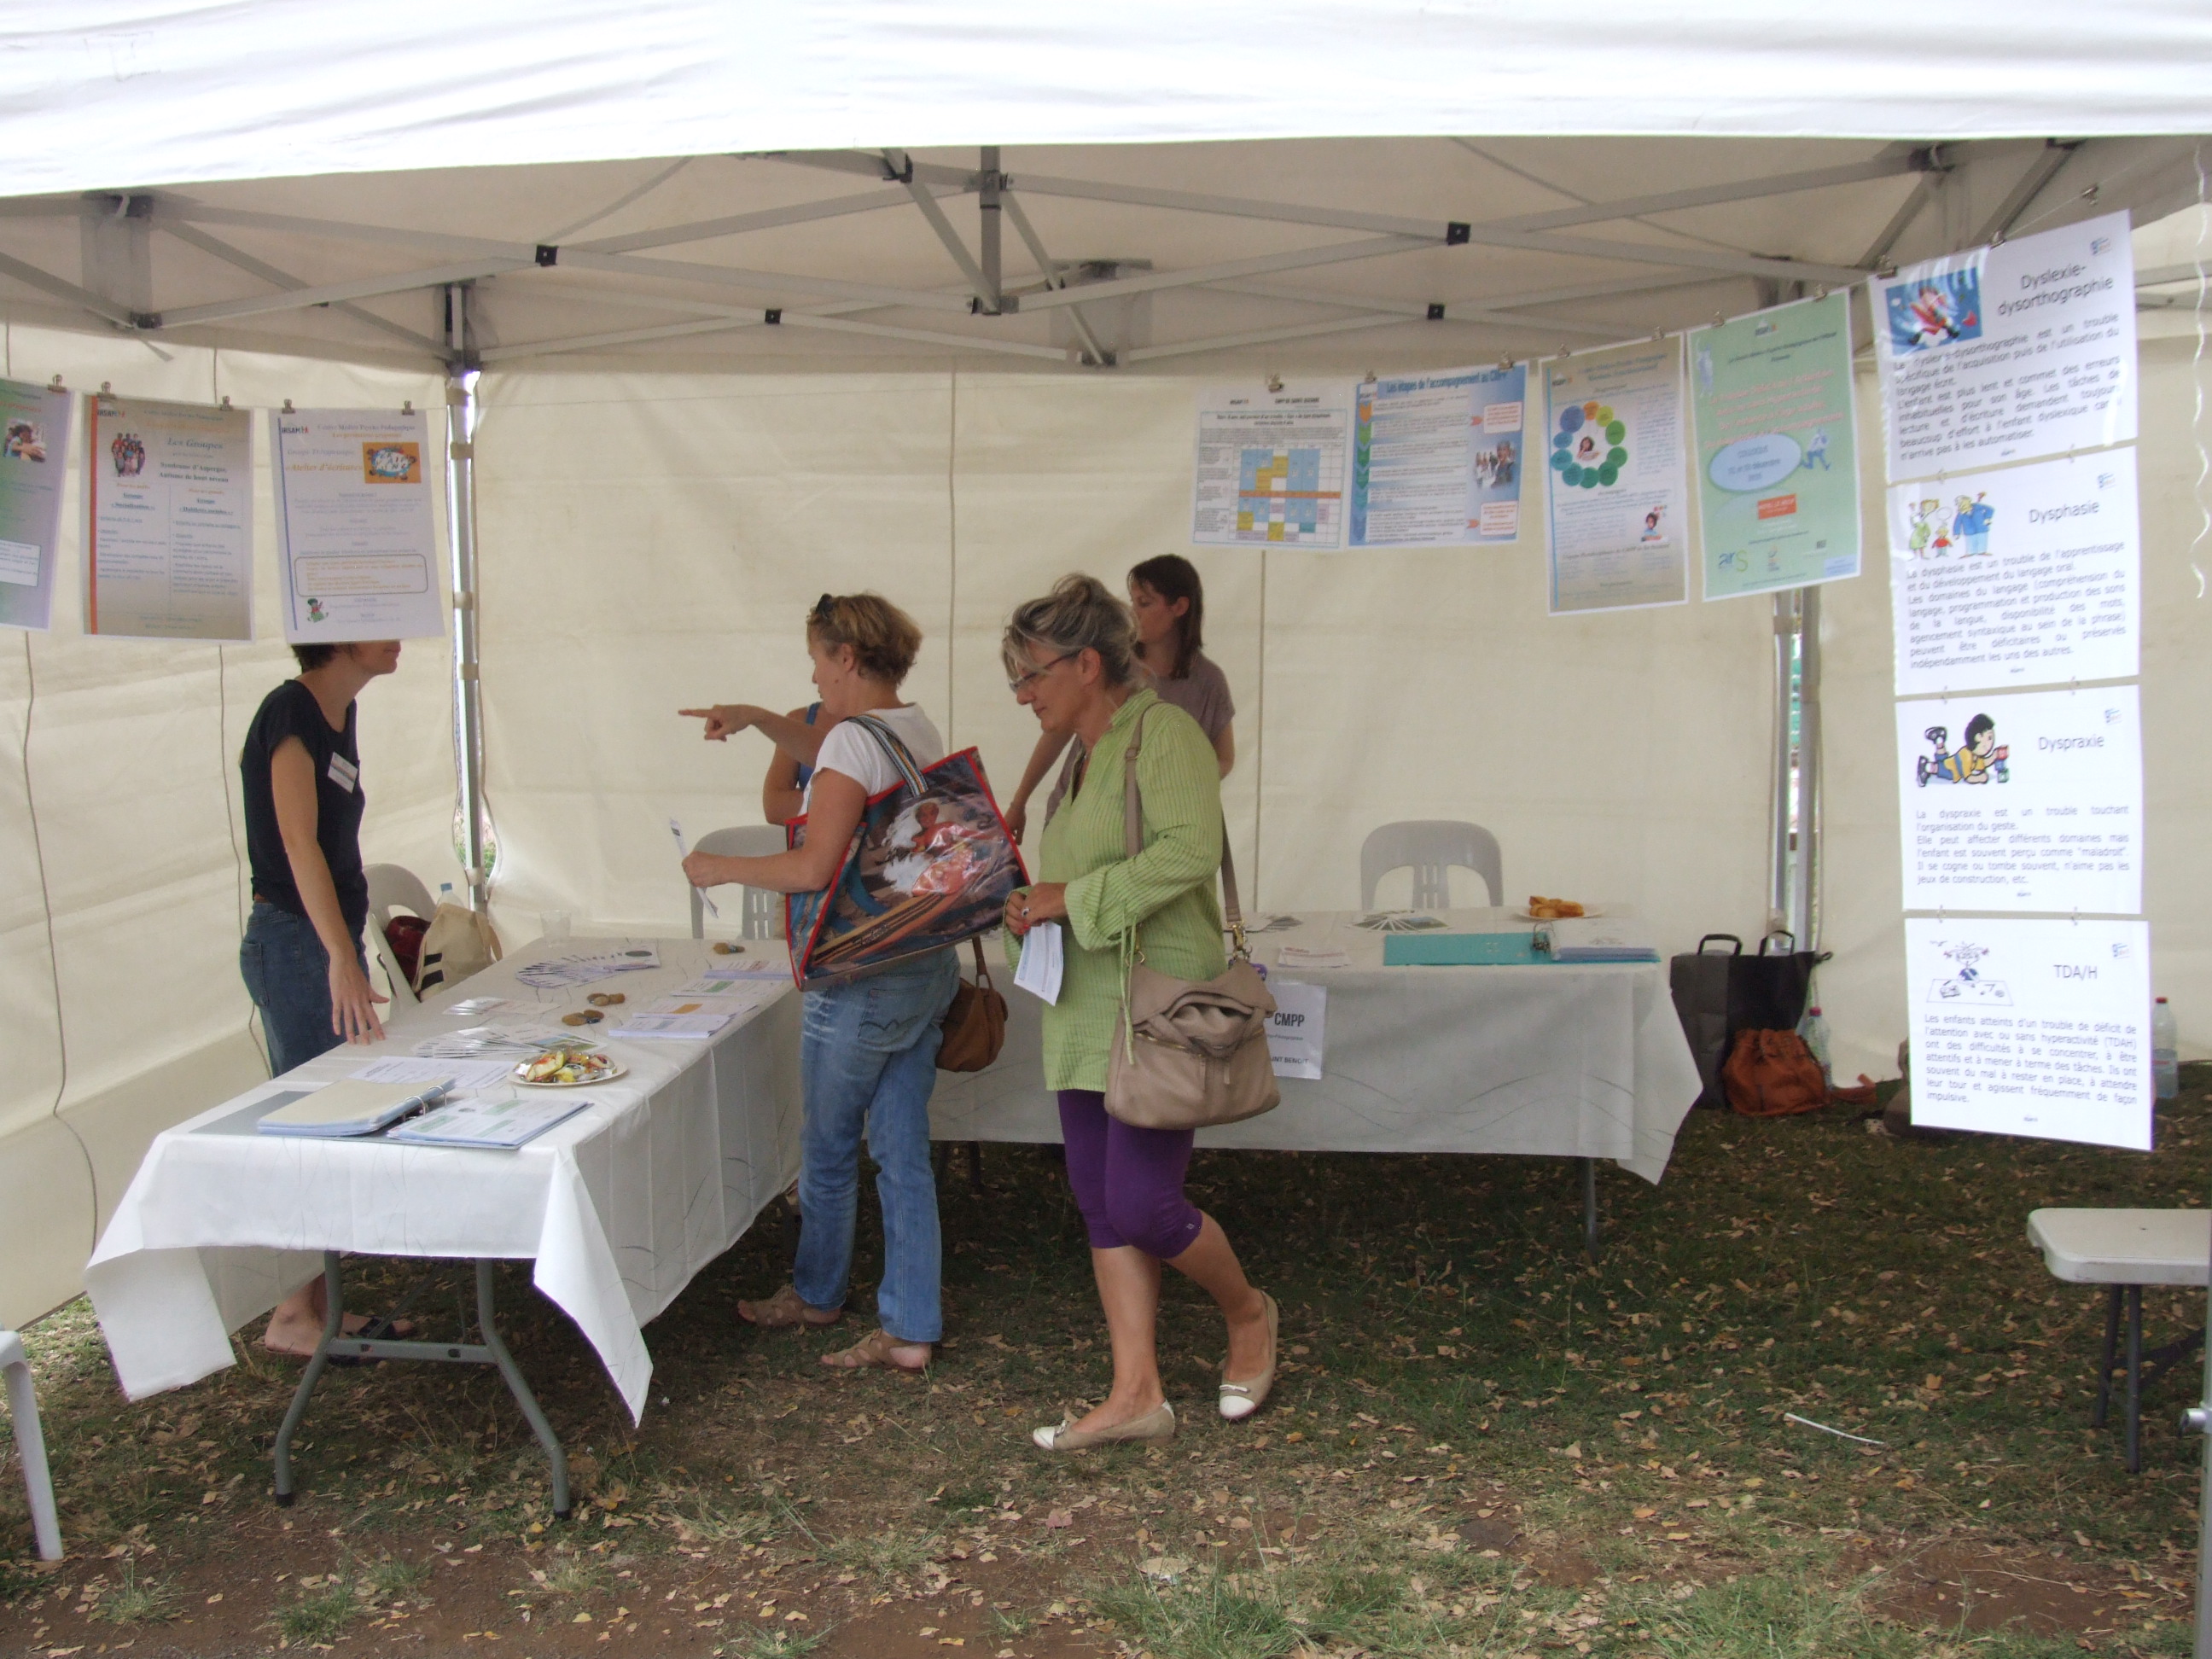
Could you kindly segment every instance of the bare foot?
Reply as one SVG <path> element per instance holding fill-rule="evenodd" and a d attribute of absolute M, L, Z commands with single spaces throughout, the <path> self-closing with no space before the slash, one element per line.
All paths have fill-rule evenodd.
<path fill-rule="evenodd" d="M 311 1358 L 322 1340 L 323 1322 L 320 1317 L 307 1318 L 288 1315 L 288 1310 L 283 1310 L 273 1315 L 262 1339 L 262 1346 L 270 1352 L 296 1358 Z M 341 1334 L 356 1337 L 372 1322 L 369 1316 L 349 1313 L 342 1316 Z M 416 1328 L 413 1321 L 403 1319 L 396 1322 L 389 1335 L 402 1340 L 413 1336 Z"/>
<path fill-rule="evenodd" d="M 1249 1310 L 1229 1321 L 1229 1347 L 1224 1375 L 1228 1380 L 1243 1380 L 1257 1376 L 1267 1370 L 1271 1358 L 1265 1298 L 1257 1289 L 1250 1289 Z"/>

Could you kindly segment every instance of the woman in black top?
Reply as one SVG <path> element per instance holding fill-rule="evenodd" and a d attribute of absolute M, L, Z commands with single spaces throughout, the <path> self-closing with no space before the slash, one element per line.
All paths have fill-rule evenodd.
<path fill-rule="evenodd" d="M 356 736 L 355 698 L 370 681 L 396 670 L 401 644 L 389 641 L 294 646 L 302 672 L 264 698 L 247 733 L 240 762 L 253 904 L 240 951 L 241 975 L 263 1021 L 273 1074 L 283 1074 L 344 1042 L 367 1043 L 383 1036 L 362 945 L 368 897 L 358 836 L 364 807 Z M 277 1352 L 308 1355 L 319 1344 L 325 1322 L 320 1276 L 276 1307 L 264 1343 Z M 349 1334 L 369 1322 L 349 1315 Z"/>

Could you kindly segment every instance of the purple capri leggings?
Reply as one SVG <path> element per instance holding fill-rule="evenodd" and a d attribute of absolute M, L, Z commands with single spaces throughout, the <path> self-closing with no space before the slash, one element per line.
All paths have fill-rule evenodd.
<path fill-rule="evenodd" d="M 1062 1089 L 1057 1095 L 1069 1181 L 1094 1249 L 1133 1246 L 1158 1259 L 1182 1255 L 1196 1240 L 1203 1224 L 1202 1214 L 1183 1194 L 1182 1182 L 1194 1144 L 1193 1132 L 1146 1129 L 1126 1124 L 1107 1115 L 1100 1091 Z"/>

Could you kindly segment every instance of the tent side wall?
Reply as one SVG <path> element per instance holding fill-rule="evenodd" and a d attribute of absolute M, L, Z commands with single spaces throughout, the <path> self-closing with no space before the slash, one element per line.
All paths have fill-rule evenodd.
<path fill-rule="evenodd" d="M 238 750 L 261 698 L 296 668 L 281 637 L 230 646 L 82 636 L 80 560 L 82 454 L 72 454 L 53 633 L 0 638 L 0 734 L 11 758 L 0 788 L 0 1042 L 11 1057 L 0 1103 L 0 1326 L 32 1317 L 76 1292 L 82 1264 L 155 1133 L 267 1075 L 236 961 L 248 890 L 238 788 Z M 18 328 L 7 331 L 5 372 L 40 382 L 59 372 L 72 386 L 205 404 L 228 395 L 242 409 L 281 404 L 442 408 L 441 378 L 224 351 L 176 350 L 165 362 L 138 343 Z M 435 883 L 453 878 L 451 659 L 442 640 L 410 644 L 400 674 L 364 695 L 361 738 L 370 808 L 362 838 L 369 859 L 404 862 Z M 280 615 L 265 421 L 255 416 L 255 612 L 264 623 Z"/>

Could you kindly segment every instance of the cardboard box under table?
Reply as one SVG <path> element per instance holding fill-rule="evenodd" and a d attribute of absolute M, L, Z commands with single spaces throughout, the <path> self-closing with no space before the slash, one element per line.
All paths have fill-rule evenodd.
<path fill-rule="evenodd" d="M 642 1419 L 653 1367 L 641 1328 L 675 1299 L 698 1269 L 728 1249 L 797 1175 L 799 1144 L 799 1000 L 787 979 L 759 981 L 769 999 L 707 1042 L 631 1041 L 599 1037 L 629 1012 L 696 977 L 713 958 L 704 941 L 659 939 L 660 968 L 551 991 L 520 984 L 520 969 L 553 947 L 528 947 L 422 1006 L 394 1010 L 384 1043 L 335 1050 L 155 1139 L 101 1238 L 84 1277 L 125 1393 L 133 1399 L 191 1383 L 234 1363 L 230 1334 L 322 1270 L 340 1307 L 339 1253 L 471 1260 L 477 1267 L 479 1341 L 324 1340 L 279 1437 L 277 1494 L 289 1498 L 289 1441 L 327 1358 L 349 1356 L 498 1364 L 553 1463 L 556 1509 L 568 1508 L 561 1450 L 495 1329 L 491 1264 L 500 1259 L 532 1259 L 534 1285 L 571 1317 L 598 1352 L 634 1419 Z M 577 1091 L 593 1103 L 515 1151 L 410 1146 L 382 1139 L 303 1139 L 254 1133 L 252 1121 L 301 1083 L 336 1081 L 374 1058 L 410 1054 L 418 1042 L 481 1023 L 443 1012 L 453 1001 L 492 995 L 555 1014 L 582 1008 L 592 990 L 622 990 L 627 1003 L 585 1031 L 629 1070 L 627 1075 Z"/>

